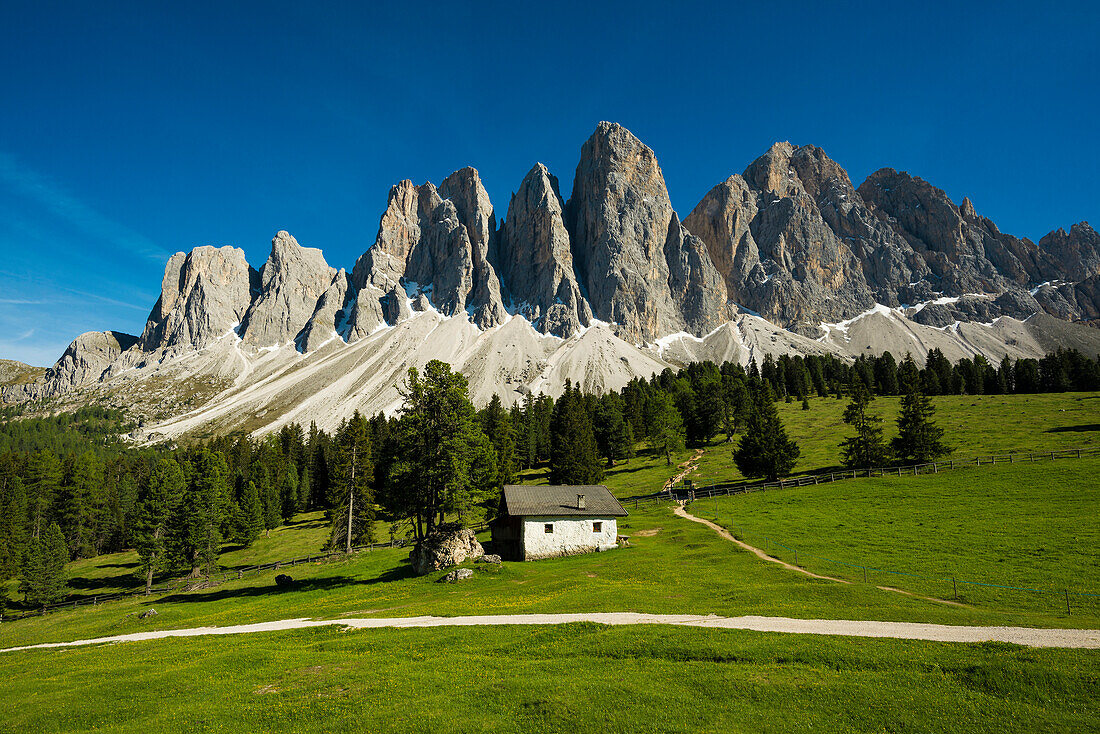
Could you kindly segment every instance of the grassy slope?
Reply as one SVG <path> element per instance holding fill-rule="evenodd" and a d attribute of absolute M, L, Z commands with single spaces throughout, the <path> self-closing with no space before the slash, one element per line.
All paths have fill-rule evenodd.
<path fill-rule="evenodd" d="M 978 732 L 1088 731 L 1100 728 L 1100 714 L 1095 697 L 1100 678 L 1095 651 L 1033 650 L 998 644 L 964 645 L 769 634 L 678 628 L 613 628 L 584 624 L 555 627 L 361 631 L 301 630 L 235 638 L 200 638 L 0 655 L 0 704 L 7 710 L 0 731 L 48 732 L 106 730 L 119 732 L 250 731 L 399 731 L 403 732 L 560 731 L 965 731 Z"/>
<path fill-rule="evenodd" d="M 1062 394 L 1008 396 L 939 396 L 934 398 L 937 422 L 944 428 L 946 441 L 955 449 L 954 458 L 967 459 L 992 453 L 1021 452 L 1093 447 L 1100 445 L 1100 393 L 1068 393 Z M 799 472 L 838 466 L 841 458 L 839 442 L 853 431 L 841 421 L 847 401 L 833 398 L 811 398 L 811 410 L 803 411 L 799 402 L 778 403 L 780 415 L 789 434 L 801 447 L 801 457 L 794 471 Z M 724 443 L 716 443 L 705 455 L 692 479 L 698 484 L 737 481 L 743 478 L 732 461 L 732 453 Z M 872 412 L 883 417 L 886 439 L 896 434 L 894 420 L 897 414 L 899 398 L 883 397 L 872 401 Z"/>
<path fill-rule="evenodd" d="M 862 581 L 863 571 L 824 559 L 934 577 L 1047 590 L 1045 595 L 960 584 L 959 599 L 990 609 L 1040 610 L 1066 606 L 1062 591 L 1100 593 L 1100 489 L 1093 480 L 1100 470 L 1100 456 L 1043 463 L 963 469 L 933 475 L 850 480 L 832 484 L 704 500 L 692 504 L 691 513 L 717 521 L 751 543 L 791 562 L 797 549 L 799 563 L 813 571 Z M 871 571 L 870 580 L 926 594 L 952 598 L 952 583 Z M 1100 614 L 1100 597 L 1072 597 L 1079 613 Z"/>

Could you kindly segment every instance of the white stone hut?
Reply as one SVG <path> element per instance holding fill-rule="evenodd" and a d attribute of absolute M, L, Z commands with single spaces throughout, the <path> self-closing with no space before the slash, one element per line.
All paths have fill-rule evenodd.
<path fill-rule="evenodd" d="M 617 544 L 617 518 L 628 516 L 627 512 L 604 485 L 550 486 L 506 485 L 503 490 L 499 516 L 490 524 L 494 551 L 506 560 L 532 560 L 613 549 Z"/>

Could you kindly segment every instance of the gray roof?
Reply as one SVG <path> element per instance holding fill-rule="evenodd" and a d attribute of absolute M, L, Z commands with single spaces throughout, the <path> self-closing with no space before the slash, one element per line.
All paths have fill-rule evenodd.
<path fill-rule="evenodd" d="M 520 485 L 506 485 L 503 489 L 503 514 L 514 516 L 546 516 L 619 517 L 628 516 L 627 512 L 604 485 L 542 486 Z M 577 495 L 585 495 L 585 509 L 578 509 L 577 504 Z"/>

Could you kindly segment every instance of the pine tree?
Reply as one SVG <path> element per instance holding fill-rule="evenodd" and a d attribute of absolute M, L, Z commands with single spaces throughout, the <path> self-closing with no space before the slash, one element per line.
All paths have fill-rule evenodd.
<path fill-rule="evenodd" d="M 9 468 L 0 479 L 0 587 L 6 580 L 18 575 L 26 542 L 27 501 L 25 488 L 21 478 Z"/>
<path fill-rule="evenodd" d="M 888 460 L 888 451 L 883 439 L 882 418 L 867 411 L 868 407 L 875 397 L 858 381 L 852 391 L 850 402 L 843 415 L 844 422 L 856 428 L 856 435 L 846 439 L 841 443 L 843 463 L 850 468 L 869 468 L 885 464 Z"/>
<path fill-rule="evenodd" d="M 28 497 L 28 511 L 30 516 L 31 536 L 39 539 L 47 524 L 48 513 L 60 488 L 62 469 L 57 456 L 51 451 L 42 450 L 31 456 L 28 462 L 28 471 L 26 484 Z"/>
<path fill-rule="evenodd" d="M 272 481 L 267 466 L 261 466 L 257 476 L 258 481 L 257 488 L 261 502 L 265 536 L 269 538 L 271 530 L 280 526 L 282 519 L 280 498 L 278 488 Z"/>
<path fill-rule="evenodd" d="M 916 391 L 912 391 L 903 396 L 897 422 L 899 433 L 892 442 L 895 453 L 899 460 L 920 463 L 932 461 L 949 454 L 951 450 L 942 440 L 944 432 L 933 420 L 934 408 L 930 397 Z"/>
<path fill-rule="evenodd" d="M 493 446 L 496 456 L 497 483 L 500 487 L 511 482 L 515 467 L 515 431 L 509 414 L 503 407 L 499 397 L 494 393 L 489 404 L 481 413 L 481 422 L 483 431 Z"/>
<path fill-rule="evenodd" d="M 50 524 L 39 536 L 32 538 L 28 545 L 23 566 L 20 589 L 24 594 L 27 602 L 34 605 L 47 605 L 61 600 L 66 594 L 64 565 L 68 560 L 67 542 L 57 522 Z"/>
<path fill-rule="evenodd" d="M 222 455 L 205 447 L 199 450 L 192 467 L 192 473 L 185 501 L 187 508 L 186 531 L 187 545 L 191 555 L 192 577 L 203 573 L 210 574 L 217 570 L 220 547 L 223 540 L 222 528 L 226 524 L 230 502 L 226 463 Z"/>
<path fill-rule="evenodd" d="M 743 475 L 750 478 L 763 477 L 769 481 L 774 481 L 780 477 L 789 475 L 801 452 L 796 443 L 788 438 L 773 401 L 769 399 L 766 389 L 758 389 L 753 397 L 752 407 L 748 419 L 745 433 L 740 440 L 733 459 Z"/>
<path fill-rule="evenodd" d="M 451 371 L 446 363 L 433 359 L 426 365 L 423 378 L 415 368 L 410 368 L 402 393 L 403 401 L 400 420 L 394 430 L 400 453 L 391 469 L 390 479 L 396 510 L 403 516 L 412 518 L 418 541 L 444 522 L 448 512 L 459 514 L 461 520 L 465 508 L 485 507 L 496 496 L 495 465 L 491 475 L 482 467 L 475 466 L 473 462 L 488 459 L 482 448 L 489 445 L 467 394 L 468 386 L 465 376 Z"/>
<path fill-rule="evenodd" d="M 374 475 L 370 439 L 367 420 L 356 411 L 337 434 L 334 446 L 334 465 L 332 493 L 334 502 L 329 548 L 342 548 L 349 554 L 353 545 L 373 541 L 374 500 L 373 485 Z"/>
<path fill-rule="evenodd" d="M 146 585 L 146 595 L 150 593 L 154 574 L 168 567 L 168 547 L 170 532 L 170 523 L 182 499 L 186 484 L 184 474 L 177 462 L 169 458 L 157 459 L 151 470 L 145 487 L 140 497 L 138 517 L 134 527 L 135 544 Z"/>
<path fill-rule="evenodd" d="M 685 437 L 682 418 L 668 393 L 656 392 L 646 401 L 647 439 L 654 453 L 665 457 L 667 466 L 672 464 L 672 453 L 684 449 Z"/>
<path fill-rule="evenodd" d="M 555 405 L 550 428 L 551 443 L 550 454 L 550 483 L 562 485 L 581 485 L 594 484 L 602 480 L 604 471 L 603 464 L 600 460 L 593 426 L 584 405 L 584 401 L 579 388 L 574 388 L 567 382 L 566 389 Z"/>
<path fill-rule="evenodd" d="M 281 518 L 284 522 L 289 522 L 299 511 L 299 469 L 293 461 L 287 461 L 280 470 L 281 480 L 279 489 Z"/>

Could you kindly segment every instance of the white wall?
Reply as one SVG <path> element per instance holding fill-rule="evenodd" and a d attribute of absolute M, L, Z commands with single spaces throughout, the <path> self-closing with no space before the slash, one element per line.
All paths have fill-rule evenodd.
<path fill-rule="evenodd" d="M 587 517 L 524 517 L 522 529 L 522 540 L 525 559 L 529 560 L 611 549 L 616 547 L 617 533 L 617 523 L 615 518 Z M 602 522 L 601 533 L 593 532 L 593 522 Z M 553 524 L 553 533 L 546 533 L 544 528 L 547 523 Z"/>

